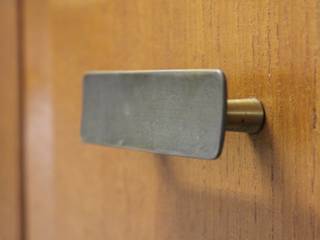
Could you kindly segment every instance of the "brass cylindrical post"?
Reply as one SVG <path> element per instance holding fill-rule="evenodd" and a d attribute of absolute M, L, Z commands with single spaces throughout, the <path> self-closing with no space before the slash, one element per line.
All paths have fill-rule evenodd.
<path fill-rule="evenodd" d="M 262 129 L 264 122 L 265 115 L 263 106 L 261 102 L 255 98 L 248 98 L 246 99 L 232 99 L 227 101 L 227 115 L 226 130 L 231 131 L 237 131 L 251 133 L 258 133 Z"/>

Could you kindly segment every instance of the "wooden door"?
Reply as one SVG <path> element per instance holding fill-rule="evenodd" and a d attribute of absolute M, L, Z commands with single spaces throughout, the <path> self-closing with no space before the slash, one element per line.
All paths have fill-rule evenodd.
<path fill-rule="evenodd" d="M 257 239 L 261 240 L 274 239 L 320 239 L 320 154 L 319 150 L 320 98 L 319 58 L 320 36 L 320 6 L 316 0 L 266 0 L 244 1 L 206 0 L 86 0 L 30 0 L 22 2 L 24 106 L 24 142 L 26 209 L 26 229 L 27 239 L 140 239 Z M 222 68 L 228 77 L 228 98 L 237 98 L 255 96 L 264 102 L 267 116 L 266 126 L 261 134 L 254 136 L 237 133 L 227 133 L 223 154 L 218 161 L 194 160 L 84 144 L 80 137 L 80 123 L 82 95 L 82 79 L 85 71 L 92 70 L 177 69 L 181 68 Z"/>
<path fill-rule="evenodd" d="M 0 240 L 16 240 L 21 239 L 23 232 L 23 210 L 22 183 L 21 185 L 22 176 L 21 159 L 22 161 L 21 140 L 21 124 L 22 120 L 21 115 L 20 92 L 21 94 L 20 68 L 20 64 L 19 37 L 20 33 L 19 29 L 18 6 L 17 2 L 12 0 L 2 0 L 0 3 Z"/>

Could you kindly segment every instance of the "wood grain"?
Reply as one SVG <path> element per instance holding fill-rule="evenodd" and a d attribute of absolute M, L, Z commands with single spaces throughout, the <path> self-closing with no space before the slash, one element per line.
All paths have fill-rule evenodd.
<path fill-rule="evenodd" d="M 28 239 L 240 239 L 320 239 L 320 199 L 319 116 L 320 112 L 319 93 L 319 67 L 320 7 L 316 0 L 268 0 L 252 1 L 192 0 L 88 1 L 48 1 L 32 0 L 24 2 L 25 42 L 26 130 L 27 197 L 28 215 Z M 80 142 L 80 123 L 82 95 L 82 76 L 87 70 L 171 69 L 175 68 L 222 68 L 228 77 L 229 97 L 235 98 L 255 96 L 264 102 L 267 115 L 266 126 L 262 133 L 256 136 L 234 133 L 227 133 L 223 154 L 218 161 L 201 161 L 88 145 Z"/>
<path fill-rule="evenodd" d="M 20 239 L 22 233 L 21 222 L 22 224 L 21 207 L 22 203 L 21 192 L 21 170 L 20 159 L 21 155 L 20 146 L 20 101 L 19 93 L 20 93 L 19 70 L 18 47 L 18 18 L 17 14 L 18 8 L 16 1 L 5 0 L 0 2 L 0 92 L 0 181 L 0 240 L 15 240 Z"/>

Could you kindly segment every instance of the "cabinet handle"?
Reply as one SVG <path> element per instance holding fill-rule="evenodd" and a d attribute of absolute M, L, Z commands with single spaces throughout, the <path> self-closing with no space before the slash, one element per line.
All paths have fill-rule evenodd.
<path fill-rule="evenodd" d="M 227 86 L 224 73 L 220 70 L 162 70 L 160 71 L 126 71 L 90 72 L 85 75 L 83 85 L 83 107 L 81 133 L 82 139 L 88 143 L 141 150 L 162 154 L 174 155 L 205 159 L 216 159 L 221 152 L 224 140 L 225 130 L 257 133 L 262 129 L 264 121 L 264 110 L 260 101 L 254 98 L 227 100 Z"/>

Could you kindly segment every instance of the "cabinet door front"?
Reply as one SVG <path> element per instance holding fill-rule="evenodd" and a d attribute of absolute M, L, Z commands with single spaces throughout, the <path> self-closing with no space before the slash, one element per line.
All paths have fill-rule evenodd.
<path fill-rule="evenodd" d="M 247 1 L 203 0 L 86 0 L 29 0 L 22 3 L 23 52 L 24 144 L 26 231 L 29 240 L 48 239 L 96 239 L 155 239 L 218 239 L 222 240 L 237 239 L 267 240 L 300 239 L 320 239 L 320 176 L 319 139 L 320 107 L 319 50 L 320 6 L 316 0 L 269 0 Z M 228 79 L 228 98 L 256 97 L 263 102 L 267 116 L 264 130 L 256 135 L 227 132 L 223 150 L 218 160 L 210 161 L 170 156 L 82 143 L 80 135 L 82 104 L 83 79 L 85 72 L 93 70 L 121 70 L 200 69 L 223 69 Z"/>

